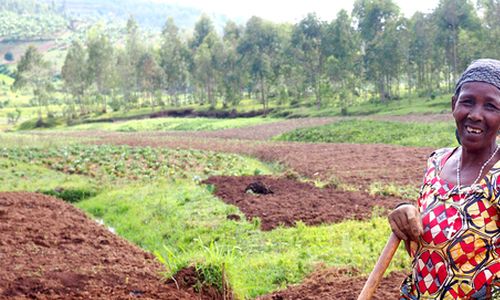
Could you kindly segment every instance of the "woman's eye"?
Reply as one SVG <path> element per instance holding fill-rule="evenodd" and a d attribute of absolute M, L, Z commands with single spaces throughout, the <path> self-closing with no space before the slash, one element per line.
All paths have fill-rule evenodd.
<path fill-rule="evenodd" d="M 494 105 L 490 103 L 486 103 L 488 104 L 485 104 L 485 109 L 491 111 L 499 111 L 499 108 Z"/>
<path fill-rule="evenodd" d="M 467 100 L 463 100 L 461 101 L 462 105 L 469 106 L 473 105 L 473 101 L 469 99 L 465 99 Z"/>

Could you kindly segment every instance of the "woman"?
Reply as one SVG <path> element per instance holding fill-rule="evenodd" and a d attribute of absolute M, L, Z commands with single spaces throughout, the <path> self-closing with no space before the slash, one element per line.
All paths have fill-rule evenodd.
<path fill-rule="evenodd" d="M 452 101 L 452 109 L 461 146 L 453 149 L 449 148 L 435 151 L 428 160 L 424 180 L 416 206 L 409 204 L 400 205 L 388 216 L 392 230 L 398 237 L 406 242 L 407 248 L 413 258 L 412 273 L 406 278 L 401 287 L 401 299 L 500 299 L 500 151 L 496 141 L 497 133 L 500 129 L 500 60 L 482 59 L 474 62 L 469 66 L 458 81 Z"/>

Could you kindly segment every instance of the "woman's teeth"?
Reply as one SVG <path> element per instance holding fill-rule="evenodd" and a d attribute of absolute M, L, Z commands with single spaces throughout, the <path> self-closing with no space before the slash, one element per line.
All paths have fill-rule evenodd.
<path fill-rule="evenodd" d="M 482 133 L 483 131 L 480 129 L 474 128 L 467 126 L 466 128 L 469 133 L 478 134 Z"/>

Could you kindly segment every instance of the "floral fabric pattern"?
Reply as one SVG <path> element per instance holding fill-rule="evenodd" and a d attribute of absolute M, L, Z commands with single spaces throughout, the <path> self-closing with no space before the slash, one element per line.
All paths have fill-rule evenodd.
<path fill-rule="evenodd" d="M 500 190 L 500 160 L 480 182 L 472 186 L 462 186 L 459 192 L 456 186 L 440 178 L 440 173 L 446 161 L 456 149 L 445 148 L 434 152 L 429 158 L 425 175 L 418 202 L 418 208 L 421 214 L 424 233 L 420 238 L 418 243 L 412 243 L 411 254 L 413 258 L 412 269 L 412 274 L 406 278 L 401 287 L 401 299 L 500 299 L 500 216 L 499 212 Z"/>

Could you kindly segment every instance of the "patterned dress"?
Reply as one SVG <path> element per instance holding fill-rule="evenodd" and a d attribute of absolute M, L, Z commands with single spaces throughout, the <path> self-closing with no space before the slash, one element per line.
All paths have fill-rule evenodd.
<path fill-rule="evenodd" d="M 446 161 L 456 149 L 447 148 L 436 151 L 429 158 L 423 184 L 418 201 L 418 206 L 422 219 L 424 232 L 417 243 L 411 243 L 411 254 L 413 258 L 412 269 L 412 274 L 406 278 L 401 287 L 401 299 L 500 299 L 500 160 L 479 183 L 472 186 L 462 186 L 460 198 L 457 187 L 440 178 L 440 173 Z"/>

